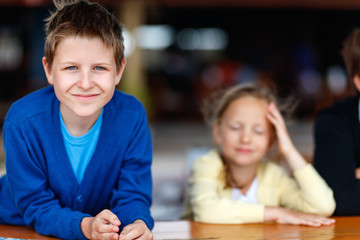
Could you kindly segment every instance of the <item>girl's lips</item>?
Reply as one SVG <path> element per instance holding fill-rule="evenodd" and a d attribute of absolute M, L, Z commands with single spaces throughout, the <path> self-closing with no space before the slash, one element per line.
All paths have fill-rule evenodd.
<path fill-rule="evenodd" d="M 253 151 L 251 149 L 243 148 L 237 148 L 237 150 L 236 148 L 237 152 L 242 153 L 250 153 Z"/>

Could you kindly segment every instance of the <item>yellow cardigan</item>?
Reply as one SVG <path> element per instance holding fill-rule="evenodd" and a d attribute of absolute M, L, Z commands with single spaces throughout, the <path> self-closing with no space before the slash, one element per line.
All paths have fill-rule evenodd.
<path fill-rule="evenodd" d="M 323 216 L 329 216 L 335 211 L 335 202 L 332 191 L 316 171 L 310 163 L 293 173 L 295 180 L 289 177 L 285 170 L 276 164 L 265 161 L 260 164 L 257 171 L 258 185 L 257 196 L 259 204 L 251 204 L 232 199 L 232 188 L 225 188 L 225 182 L 224 165 L 217 151 L 213 150 L 195 161 L 192 168 L 185 204 L 185 208 L 182 217 L 184 219 L 192 219 L 199 222 L 216 223 L 251 223 L 264 221 L 264 212 L 265 206 L 278 206 Z"/>

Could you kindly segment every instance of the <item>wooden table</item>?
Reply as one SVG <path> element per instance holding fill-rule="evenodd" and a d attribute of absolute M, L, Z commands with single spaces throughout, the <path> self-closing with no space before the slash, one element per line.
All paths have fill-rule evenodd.
<path fill-rule="evenodd" d="M 330 240 L 339 239 L 343 240 L 360 239 L 360 216 L 358 217 L 335 217 L 336 223 L 330 226 L 314 227 L 287 225 L 272 223 L 250 224 L 235 225 L 209 224 L 200 223 L 189 221 L 176 221 L 156 222 L 153 231 L 154 235 L 154 239 L 159 240 L 243 240 L 276 240 L 280 239 L 291 240 L 311 240 L 315 239 L 324 240 Z M 38 234 L 33 230 L 29 228 L 16 226 L 0 225 L 0 237 L 18 238 L 27 239 L 54 239 L 56 238 L 46 237 Z"/>
<path fill-rule="evenodd" d="M 20 226 L 0 225 L 0 237 L 16 238 L 25 239 L 51 239 L 53 240 L 57 238 L 55 238 L 47 237 L 39 234 L 31 228 Z"/>
<path fill-rule="evenodd" d="M 154 235 L 154 239 L 161 240 L 177 240 L 181 239 L 186 240 L 266 240 L 276 240 L 280 239 L 291 240 L 311 240 L 316 239 L 325 240 L 342 239 L 340 240 L 356 239 L 360 239 L 360 217 L 333 217 L 336 219 L 336 223 L 330 226 L 314 227 L 287 225 L 272 223 L 250 224 L 232 225 L 208 224 L 184 221 L 164 222 L 156 222 L 153 231 Z"/>

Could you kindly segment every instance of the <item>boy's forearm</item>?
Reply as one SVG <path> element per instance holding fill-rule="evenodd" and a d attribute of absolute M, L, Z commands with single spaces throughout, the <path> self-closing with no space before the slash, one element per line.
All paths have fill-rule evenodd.
<path fill-rule="evenodd" d="M 81 222 L 81 230 L 83 234 L 87 239 L 91 239 L 91 228 L 93 220 L 93 217 L 84 217 Z"/>

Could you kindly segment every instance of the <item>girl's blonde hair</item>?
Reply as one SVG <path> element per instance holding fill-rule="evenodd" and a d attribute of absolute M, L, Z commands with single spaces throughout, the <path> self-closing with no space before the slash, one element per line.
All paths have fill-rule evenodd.
<path fill-rule="evenodd" d="M 246 96 L 252 96 L 259 99 L 262 99 L 268 103 L 274 102 L 278 106 L 278 100 L 275 96 L 274 92 L 269 88 L 262 85 L 256 84 L 238 84 L 222 90 L 215 92 L 208 98 L 204 100 L 201 110 L 207 124 L 212 127 L 215 123 L 219 123 L 223 115 L 230 103 L 239 98 Z"/>
<path fill-rule="evenodd" d="M 102 6 L 97 3 L 92 3 L 86 0 L 54 0 L 54 3 L 57 9 L 45 20 L 45 36 L 44 56 L 45 56 L 49 66 L 51 69 L 57 45 L 65 38 L 78 36 L 91 38 L 96 37 L 100 38 L 107 47 L 112 47 L 114 50 L 114 56 L 117 69 L 121 66 L 122 59 L 124 58 L 124 40 L 122 34 L 123 28 L 117 19 Z"/>

